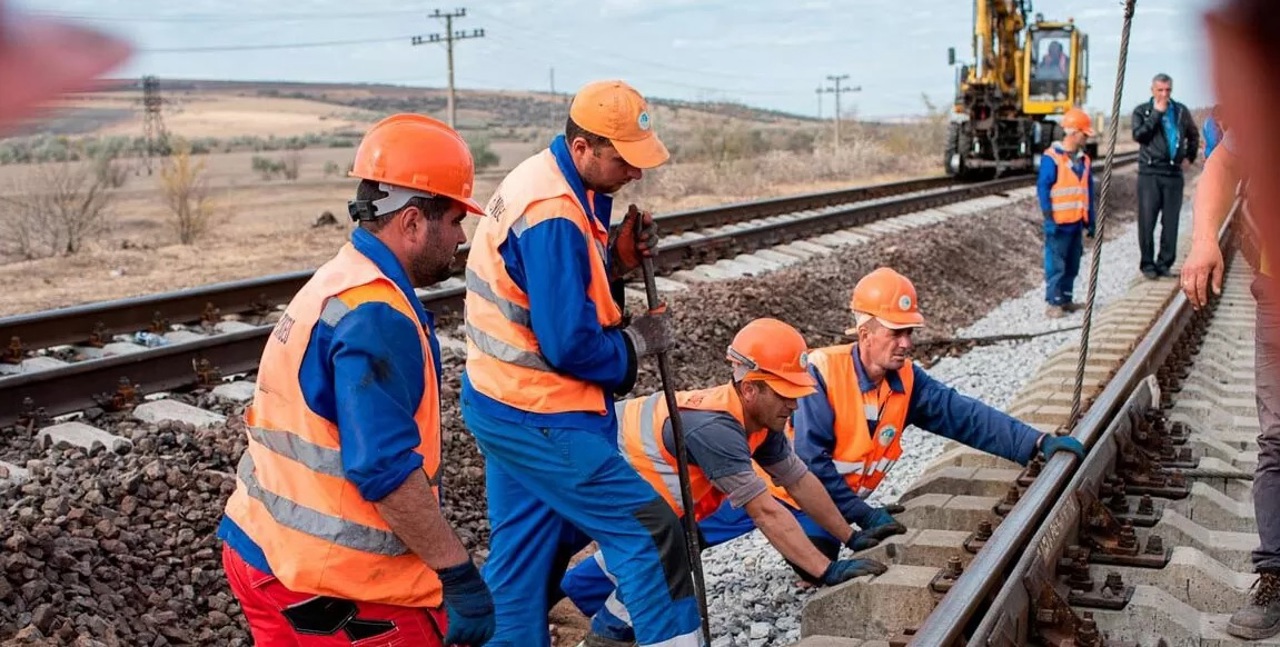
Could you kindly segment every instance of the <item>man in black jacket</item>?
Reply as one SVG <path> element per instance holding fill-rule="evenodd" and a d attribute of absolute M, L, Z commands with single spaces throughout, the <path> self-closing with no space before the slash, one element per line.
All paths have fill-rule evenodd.
<path fill-rule="evenodd" d="M 1167 74 L 1156 74 L 1152 84 L 1152 99 L 1135 107 L 1132 118 L 1132 136 L 1140 144 L 1138 185 L 1139 239 L 1142 272 L 1148 280 L 1170 275 L 1170 268 L 1175 261 L 1179 220 L 1184 184 L 1183 170 L 1195 163 L 1200 143 L 1199 132 L 1193 116 L 1186 106 L 1171 99 L 1172 81 Z M 1154 247 L 1154 232 L 1158 216 L 1161 224 L 1161 236 L 1158 257 Z"/>

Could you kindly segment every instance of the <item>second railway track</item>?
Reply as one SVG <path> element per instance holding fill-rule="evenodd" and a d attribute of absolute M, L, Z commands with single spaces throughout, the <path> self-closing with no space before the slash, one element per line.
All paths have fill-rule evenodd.
<path fill-rule="evenodd" d="M 110 407 L 113 400 L 197 385 L 213 386 L 222 376 L 252 371 L 281 306 L 310 278 L 310 270 L 147 296 L 85 305 L 0 319 L 0 371 L 11 374 L 0 377 L 0 427 L 35 417 L 58 416 L 96 406 Z M 958 186 L 946 178 L 929 178 L 707 208 L 658 216 L 663 235 L 656 262 L 660 273 L 665 274 L 798 239 L 826 234 L 892 217 L 1023 188 L 1035 182 L 1033 177 L 1020 176 Z M 442 314 L 459 313 L 465 292 L 461 278 L 457 276 L 418 292 L 418 297 L 431 309 Z M 163 346 L 149 348 L 131 340 L 137 333 L 164 338 Z M 1117 155 L 1118 165 L 1133 162 L 1133 155 Z M 467 251 L 464 246 L 455 265 L 461 269 Z"/>

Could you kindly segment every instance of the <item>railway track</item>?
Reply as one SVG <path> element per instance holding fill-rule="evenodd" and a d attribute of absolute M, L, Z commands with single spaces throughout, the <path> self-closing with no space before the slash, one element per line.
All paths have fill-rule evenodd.
<path fill-rule="evenodd" d="M 265 339 L 285 303 L 310 278 L 310 270 L 129 299 L 97 303 L 0 319 L 0 340 L 8 340 L 0 355 L 0 390 L 0 427 L 58 416 L 94 407 L 111 410 L 148 394 L 195 386 L 213 387 L 226 376 L 253 371 Z M 930 178 L 714 207 L 659 216 L 663 237 L 656 264 L 661 274 L 668 275 L 792 241 L 837 232 L 909 213 L 914 213 L 1031 186 L 1034 179 L 1022 176 L 960 186 L 945 178 Z M 465 292 L 461 278 L 457 276 L 418 292 L 418 297 L 432 310 L 445 316 L 460 313 Z M 1135 155 L 1116 156 L 1118 165 L 1134 162 Z M 464 266 L 467 248 L 459 249 L 457 269 Z"/>
<path fill-rule="evenodd" d="M 1129 645 L 1247 645 L 1225 633 L 1228 616 L 1246 602 L 1253 579 L 1250 552 L 1258 544 L 1249 481 L 1256 466 L 1256 409 L 1253 399 L 1253 306 L 1248 265 L 1233 252 L 1226 229 L 1219 240 L 1229 264 L 1223 294 L 1204 310 L 1194 311 L 1174 281 L 1138 281 L 1126 298 L 1104 310 L 1095 324 L 1085 382 L 1088 408 L 1070 432 L 1090 449 L 1083 463 L 1065 454 L 1023 468 L 964 448 L 946 453 L 902 496 L 909 533 L 871 551 L 892 566 L 887 574 L 817 593 L 802 613 L 803 647 L 900 646 Z M 1065 424 L 1077 351 L 1071 346 L 1049 357 L 1009 412 L 1046 431 Z M 1280 644 L 1274 638 L 1253 644 Z"/>

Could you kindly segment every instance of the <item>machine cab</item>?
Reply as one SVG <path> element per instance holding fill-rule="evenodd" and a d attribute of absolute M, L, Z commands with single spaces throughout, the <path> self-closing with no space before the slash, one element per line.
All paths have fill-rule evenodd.
<path fill-rule="evenodd" d="M 1038 21 L 1029 26 L 1022 70 L 1025 80 L 1021 85 L 1023 109 L 1028 115 L 1061 115 L 1072 107 L 1085 103 L 1088 74 L 1088 57 L 1087 38 L 1071 23 L 1049 23 Z"/>

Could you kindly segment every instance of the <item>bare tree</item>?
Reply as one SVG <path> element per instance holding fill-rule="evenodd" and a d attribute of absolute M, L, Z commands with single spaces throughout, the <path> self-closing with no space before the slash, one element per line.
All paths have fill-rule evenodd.
<path fill-rule="evenodd" d="M 60 254 L 74 254 L 80 251 L 85 243 L 103 232 L 109 224 L 113 199 L 108 180 L 100 177 L 93 164 L 66 161 L 33 166 L 24 178 L 13 185 L 8 195 L 0 198 L 3 208 L 0 213 L 8 230 L 15 233 L 12 251 L 26 258 Z"/>
<path fill-rule="evenodd" d="M 160 170 L 160 187 L 172 215 L 175 230 L 182 244 L 192 244 L 210 228 L 215 205 L 210 193 L 204 160 L 193 161 L 189 144 L 180 140 L 175 146 L 173 154 L 164 160 Z"/>

